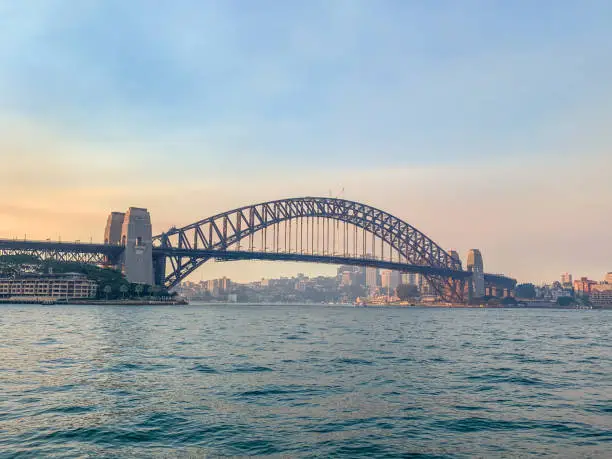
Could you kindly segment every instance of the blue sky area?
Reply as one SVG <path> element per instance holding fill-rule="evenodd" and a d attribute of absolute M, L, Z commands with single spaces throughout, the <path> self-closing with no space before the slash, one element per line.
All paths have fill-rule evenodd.
<path fill-rule="evenodd" d="M 81 138 L 121 142 L 139 139 L 163 154 L 169 144 L 198 161 L 204 159 L 191 146 L 199 144 L 234 153 L 247 162 L 253 153 L 260 160 L 297 162 L 324 161 L 369 166 L 373 151 L 385 150 L 377 159 L 389 165 L 446 162 L 508 154 L 510 148 L 526 150 L 536 145 L 543 154 L 555 147 L 556 127 L 568 122 L 567 116 L 603 101 L 609 94 L 612 65 L 611 3 L 591 1 L 433 2 L 386 1 L 254 2 L 43 1 L 3 2 L 2 7 L 0 104 L 13 113 L 44 120 Z M 215 164 L 222 160 L 213 152 L 205 161 Z"/>

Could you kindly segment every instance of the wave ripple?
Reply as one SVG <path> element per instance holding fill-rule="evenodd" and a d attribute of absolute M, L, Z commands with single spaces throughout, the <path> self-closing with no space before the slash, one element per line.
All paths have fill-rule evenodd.
<path fill-rule="evenodd" d="M 201 457 L 210 456 L 343 457 L 524 457 L 529 456 L 612 457 L 611 347 L 612 311 L 468 310 L 401 308 L 356 309 L 339 307 L 273 306 L 106 307 L 51 307 L 1 305 L 0 326 L 0 457 Z"/>

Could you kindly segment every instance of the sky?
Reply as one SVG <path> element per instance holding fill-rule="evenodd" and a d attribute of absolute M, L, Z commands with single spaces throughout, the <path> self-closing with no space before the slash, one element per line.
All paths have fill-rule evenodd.
<path fill-rule="evenodd" d="M 489 1 L 330 0 L 296 1 L 130 1 L 0 0 L 0 237 L 101 241 L 108 212 L 137 206 L 150 210 L 155 233 L 246 204 L 286 197 L 339 195 L 384 209 L 418 228 L 444 247 L 458 250 L 464 259 L 470 247 L 482 250 L 486 271 L 511 275 L 520 281 L 549 282 L 567 271 L 599 280 L 612 268 L 612 136 L 609 129 L 612 119 L 612 2 L 595 0 Z M 192 280 L 226 275 L 240 282 L 281 275 L 332 273 L 334 267 L 290 263 L 234 262 L 204 265 Z"/>

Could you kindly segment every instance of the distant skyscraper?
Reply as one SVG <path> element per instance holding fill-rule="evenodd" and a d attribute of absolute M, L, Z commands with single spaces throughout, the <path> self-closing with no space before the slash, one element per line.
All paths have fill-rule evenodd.
<path fill-rule="evenodd" d="M 369 289 L 374 289 L 378 287 L 379 285 L 379 280 L 378 269 L 376 268 L 367 267 L 366 270 L 366 287 Z"/>
<path fill-rule="evenodd" d="M 390 283 L 389 287 L 391 290 L 395 290 L 401 282 L 401 273 L 398 271 L 392 271 L 390 277 Z"/>
<path fill-rule="evenodd" d="M 357 271 L 355 274 L 355 284 L 357 285 L 366 286 L 366 268 L 364 267 L 358 267 Z"/>
<path fill-rule="evenodd" d="M 365 285 L 365 274 L 366 272 L 364 267 L 352 266 L 343 265 L 338 268 L 337 273 L 337 278 L 339 283 L 344 286 L 353 285 Z"/>
<path fill-rule="evenodd" d="M 389 286 L 391 270 L 383 269 L 381 269 L 380 274 L 381 283 L 381 287 L 385 289 Z"/>
<path fill-rule="evenodd" d="M 473 273 L 472 278 L 474 289 L 473 293 L 475 297 L 483 297 L 485 294 L 484 271 L 483 265 L 483 261 L 481 253 L 478 249 L 472 249 L 468 252 L 467 263 L 467 270 Z"/>
<path fill-rule="evenodd" d="M 607 282 L 608 284 L 612 284 L 612 272 L 608 272 L 605 277 L 604 280 L 604 282 Z"/>
<path fill-rule="evenodd" d="M 381 270 L 381 285 L 383 289 L 393 291 L 399 285 L 400 281 L 400 274 L 398 271 L 388 270 Z"/>
<path fill-rule="evenodd" d="M 424 295 L 432 294 L 435 293 L 426 277 L 418 273 L 417 278 L 417 283 L 420 293 Z"/>
<path fill-rule="evenodd" d="M 561 274 L 561 284 L 563 285 L 568 284 L 572 284 L 572 276 L 571 274 L 566 272 Z"/>
<path fill-rule="evenodd" d="M 418 285 L 418 275 L 415 273 L 402 273 L 401 278 L 401 283 L 411 285 Z"/>
<path fill-rule="evenodd" d="M 340 285 L 343 286 L 349 286 L 353 284 L 353 273 L 350 271 L 345 271 L 341 273 Z"/>

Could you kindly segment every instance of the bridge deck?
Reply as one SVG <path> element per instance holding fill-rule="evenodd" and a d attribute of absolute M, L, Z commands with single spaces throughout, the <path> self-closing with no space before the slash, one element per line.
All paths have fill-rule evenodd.
<path fill-rule="evenodd" d="M 340 255 L 324 255 L 297 253 L 267 252 L 228 250 L 206 250 L 153 247 L 153 257 L 168 256 L 181 256 L 200 259 L 211 258 L 230 261 L 237 260 L 261 260 L 303 262 L 364 266 L 395 270 L 410 273 L 418 273 L 464 279 L 471 277 L 471 272 L 394 262 L 377 259 L 348 257 Z M 123 250 L 122 246 L 93 243 L 0 239 L 0 254 L 30 252 L 34 254 L 47 253 L 88 254 L 100 254 L 116 260 Z M 516 280 L 496 274 L 485 274 L 485 282 L 511 288 L 515 286 Z M 80 261 L 89 263 L 97 263 L 99 258 L 87 258 Z M 77 257 L 70 261 L 79 261 Z"/>
<path fill-rule="evenodd" d="M 118 254 L 123 251 L 123 247 L 114 245 L 95 243 L 67 242 L 59 241 L 24 240 L 12 239 L 0 239 L 0 249 L 17 250 L 48 250 L 69 252 L 78 253 L 93 253 Z"/>
<path fill-rule="evenodd" d="M 193 258 L 212 258 L 229 261 L 240 260 L 259 260 L 304 262 L 364 266 L 408 272 L 442 276 L 463 279 L 471 276 L 470 272 L 425 266 L 408 264 L 367 258 L 356 258 L 339 255 L 322 255 L 298 253 L 244 251 L 232 250 L 228 251 L 218 250 L 203 250 L 168 248 L 154 248 L 153 253 L 161 255 L 182 256 Z"/>

